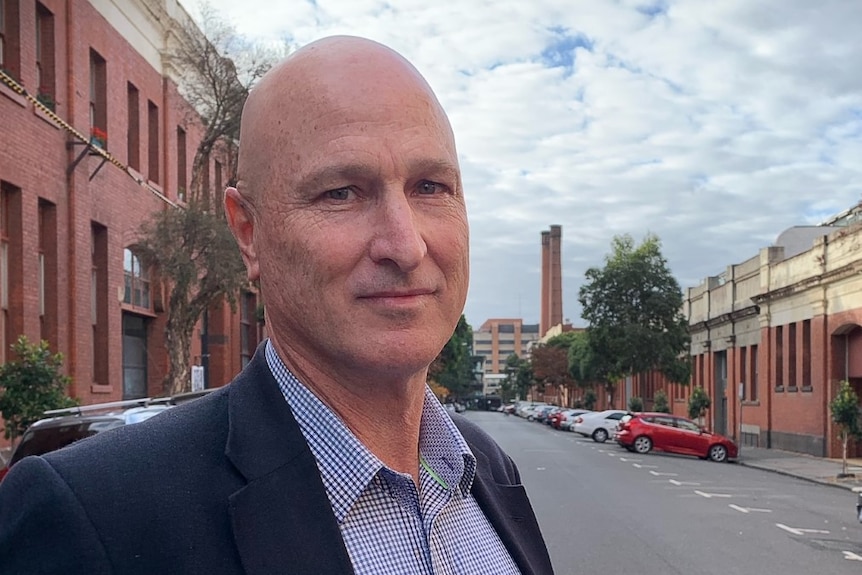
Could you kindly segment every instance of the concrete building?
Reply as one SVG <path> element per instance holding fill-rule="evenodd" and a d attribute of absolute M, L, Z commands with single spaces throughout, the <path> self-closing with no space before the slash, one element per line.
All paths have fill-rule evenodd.
<path fill-rule="evenodd" d="M 0 363 L 10 357 L 9 346 L 22 333 L 32 341 L 47 340 L 53 350 L 65 354 L 65 368 L 74 382 L 70 393 L 84 404 L 161 394 L 161 382 L 168 369 L 163 339 L 167 290 L 150 269 L 145 269 L 135 253 L 136 229 L 151 213 L 182 203 L 203 124 L 180 94 L 178 72 L 170 66 L 166 51 L 190 17 L 175 0 L 0 0 L 0 70 L 0 226 Z M 209 386 L 224 385 L 250 356 L 261 335 L 254 293 L 241 294 L 238 311 L 219 305 L 209 311 L 206 334 L 198 331 L 192 353 L 195 363 L 209 363 Z M 211 154 L 203 178 L 219 191 L 229 182 L 232 148 L 226 144 Z"/>
<path fill-rule="evenodd" d="M 490 319 L 485 321 L 479 329 L 473 331 L 473 354 L 484 357 L 484 374 L 506 374 L 506 359 L 513 353 L 524 359 L 529 359 L 529 352 L 531 343 L 539 339 L 539 326 L 535 324 L 523 324 L 522 319 Z"/>
<path fill-rule="evenodd" d="M 540 317 L 539 332 L 542 336 L 553 326 L 563 323 L 562 286 L 561 251 L 561 244 L 562 230 L 560 225 L 551 225 L 550 230 L 541 232 L 541 272 Z"/>

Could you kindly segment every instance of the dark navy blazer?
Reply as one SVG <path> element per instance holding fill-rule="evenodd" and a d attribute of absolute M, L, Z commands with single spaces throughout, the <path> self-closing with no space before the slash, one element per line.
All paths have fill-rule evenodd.
<path fill-rule="evenodd" d="M 102 575 L 275 574 L 343 575 L 352 573 L 352 567 L 313 456 L 268 367 L 261 346 L 250 363 L 231 384 L 200 399 L 168 411 L 148 421 L 107 432 L 45 456 L 26 458 L 16 465 L 0 486 L 0 574 Z M 524 575 L 553 573 L 548 553 L 515 465 L 485 433 L 459 415 L 454 419 L 478 460 L 472 493 Z"/>

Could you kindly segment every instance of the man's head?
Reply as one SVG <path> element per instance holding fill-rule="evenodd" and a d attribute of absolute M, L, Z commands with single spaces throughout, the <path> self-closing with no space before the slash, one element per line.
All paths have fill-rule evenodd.
<path fill-rule="evenodd" d="M 404 58 L 382 45 L 355 37 L 332 37 L 305 46 L 267 74 L 251 94 L 243 112 L 237 189 L 229 189 L 225 201 L 229 222 L 238 241 L 251 281 L 259 278 L 267 310 L 268 330 L 278 347 L 289 359 L 327 365 L 335 375 L 348 371 L 358 376 L 388 373 L 395 377 L 424 369 L 451 335 L 463 308 L 468 284 L 468 228 L 455 143 L 447 117 L 427 83 Z"/>

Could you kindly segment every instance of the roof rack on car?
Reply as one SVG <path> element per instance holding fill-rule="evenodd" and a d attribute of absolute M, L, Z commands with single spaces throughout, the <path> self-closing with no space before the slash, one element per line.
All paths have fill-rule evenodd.
<path fill-rule="evenodd" d="M 213 391 L 219 388 L 209 388 L 203 390 L 191 392 L 187 392 L 165 397 L 151 398 L 150 397 L 119 401 L 85 405 L 45 411 L 44 414 L 48 416 L 71 415 L 81 415 L 87 412 L 115 409 L 123 409 L 135 407 L 146 407 L 152 405 L 177 405 L 197 398 Z"/>
<path fill-rule="evenodd" d="M 43 413 L 46 415 L 80 415 L 85 412 L 103 410 L 117 408 L 128 408 L 148 405 L 152 403 L 152 398 L 141 398 L 139 399 L 118 401 L 78 406 L 67 408 L 48 410 Z"/>

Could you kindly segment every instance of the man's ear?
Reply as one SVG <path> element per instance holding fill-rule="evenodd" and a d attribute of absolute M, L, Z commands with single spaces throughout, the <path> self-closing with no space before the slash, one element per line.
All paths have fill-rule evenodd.
<path fill-rule="evenodd" d="M 242 257 L 247 269 L 248 280 L 253 282 L 259 279 L 259 265 L 254 242 L 255 228 L 256 222 L 251 208 L 236 188 L 230 186 L 225 190 L 224 199 L 224 205 L 227 222 L 238 244 Z"/>

